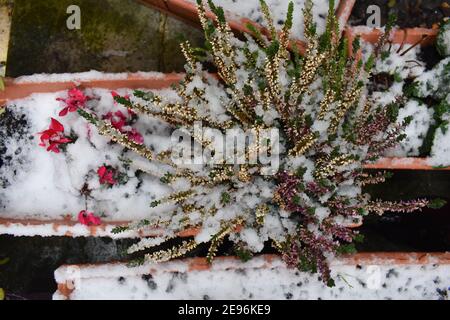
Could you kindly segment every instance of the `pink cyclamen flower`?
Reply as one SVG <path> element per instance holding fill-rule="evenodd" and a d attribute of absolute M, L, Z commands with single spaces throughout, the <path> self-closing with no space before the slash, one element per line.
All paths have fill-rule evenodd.
<path fill-rule="evenodd" d="M 78 215 L 78 221 L 82 224 L 87 226 L 91 226 L 92 225 L 97 226 L 101 224 L 101 219 L 93 214 L 92 212 L 89 212 L 85 210 L 82 210 Z"/>
<path fill-rule="evenodd" d="M 56 153 L 60 153 L 59 146 L 62 144 L 68 143 L 72 141 L 72 140 L 64 136 L 64 126 L 59 122 L 53 118 L 51 118 L 51 123 L 48 130 L 38 133 L 42 136 L 40 138 L 41 142 L 39 145 L 47 148 L 47 151 Z"/>
<path fill-rule="evenodd" d="M 143 144 L 144 140 L 143 136 L 134 128 L 128 125 L 130 119 L 123 113 L 120 110 L 113 113 L 109 112 L 105 115 L 103 117 L 104 120 L 108 120 L 114 128 L 118 130 L 122 133 L 127 135 L 129 139 L 138 144 Z"/>
<path fill-rule="evenodd" d="M 117 111 L 113 113 L 112 112 L 108 112 L 104 117 L 103 115 L 103 119 L 108 120 L 110 121 L 113 127 L 122 132 L 123 128 L 126 124 L 127 118 L 126 114 L 125 116 L 121 111 Z"/>
<path fill-rule="evenodd" d="M 109 169 L 105 166 L 101 166 L 97 171 L 98 176 L 99 178 L 100 184 L 108 184 L 112 186 L 116 184 L 117 182 L 114 178 L 114 170 L 110 169 Z"/>
<path fill-rule="evenodd" d="M 57 98 L 57 101 L 61 101 L 65 103 L 65 107 L 60 111 L 59 116 L 63 117 L 65 116 L 70 112 L 74 112 L 78 110 L 78 108 L 83 108 L 89 99 L 82 91 L 77 88 L 73 88 L 68 91 L 68 98 L 66 99 L 61 98 Z"/>
<path fill-rule="evenodd" d="M 144 143 L 144 139 L 142 135 L 134 128 L 131 129 L 131 130 L 127 132 L 128 138 L 138 144 L 142 144 Z"/>

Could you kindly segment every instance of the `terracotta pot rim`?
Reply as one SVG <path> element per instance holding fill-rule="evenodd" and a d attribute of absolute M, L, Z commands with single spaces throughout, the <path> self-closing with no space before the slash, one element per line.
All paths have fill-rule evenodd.
<path fill-rule="evenodd" d="M 391 32 L 389 39 L 393 44 L 408 45 L 420 44 L 423 47 L 429 46 L 434 44 L 437 38 L 439 30 L 435 28 L 425 28 L 418 27 L 414 28 L 394 28 Z M 379 28 L 373 28 L 365 26 L 347 26 L 345 32 L 346 35 L 351 39 L 358 35 L 365 41 L 373 44 L 377 43 L 380 36 L 383 32 L 383 30 Z"/>
<path fill-rule="evenodd" d="M 446 171 L 450 170 L 450 166 L 444 167 L 435 167 L 429 164 L 429 158 L 411 157 L 400 158 L 398 157 L 394 157 L 390 158 L 386 157 L 380 159 L 376 162 L 372 164 L 365 164 L 364 167 L 366 169 L 375 169 L 398 170 L 413 170 L 436 171 Z"/>
<path fill-rule="evenodd" d="M 5 79 L 5 90 L 0 92 L 0 106 L 4 106 L 6 102 L 17 99 L 25 98 L 34 93 L 48 93 L 68 90 L 76 86 L 87 88 L 97 88 L 115 90 L 123 88 L 136 89 L 166 89 L 182 80 L 185 74 L 181 73 L 153 74 L 146 75 L 142 73 L 128 73 L 125 78 L 112 79 L 104 78 L 84 80 L 58 81 L 47 82 L 19 81 L 10 77 Z"/>
<path fill-rule="evenodd" d="M 142 3 L 153 7 L 163 12 L 171 15 L 180 20 L 187 22 L 192 25 L 200 27 L 196 6 L 194 3 L 184 0 L 138 0 Z M 269 35 L 271 34 L 264 26 L 249 19 L 229 11 L 226 11 L 228 22 L 232 30 L 238 33 L 253 33 L 245 26 L 249 23 L 256 27 L 262 34 Z M 336 10 L 336 15 L 340 24 L 341 30 L 344 30 L 353 9 L 356 0 L 340 0 Z M 300 53 L 304 53 L 306 46 L 305 42 L 298 39 L 292 38 L 292 43 L 297 45 Z M 210 20 L 215 20 L 215 15 L 208 10 L 207 15 Z"/>

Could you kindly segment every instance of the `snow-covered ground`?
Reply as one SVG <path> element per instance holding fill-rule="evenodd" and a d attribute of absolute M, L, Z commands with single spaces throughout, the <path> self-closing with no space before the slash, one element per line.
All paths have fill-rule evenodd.
<path fill-rule="evenodd" d="M 55 272 L 55 279 L 59 284 L 69 283 L 69 287 L 73 288 L 70 299 L 188 299 L 358 299 L 440 299 L 447 294 L 450 281 L 450 265 L 435 265 L 431 258 L 429 264 L 421 265 L 415 262 L 407 265 L 400 265 L 386 261 L 375 260 L 358 265 L 350 264 L 337 260 L 332 263 L 332 276 L 337 284 L 331 289 L 315 276 L 286 268 L 285 264 L 278 258 L 268 260 L 262 256 L 245 263 L 230 259 L 217 258 L 211 268 L 206 270 L 195 270 L 191 267 L 199 260 L 180 260 L 157 265 L 149 265 L 137 268 L 130 268 L 121 264 L 117 264 L 81 267 L 75 266 L 63 266 Z M 60 292 L 56 292 L 53 299 L 66 299 Z"/>
<path fill-rule="evenodd" d="M 63 106 L 56 98 L 64 98 L 68 92 L 34 94 L 27 98 L 9 102 L 7 110 L 17 117 L 26 119 L 26 124 L 19 134 L 4 137 L 6 150 L 2 157 L 7 160 L 0 169 L 0 176 L 2 184 L 0 191 L 0 218 L 21 218 L 60 219 L 68 215 L 75 220 L 78 213 L 82 210 L 93 212 L 108 221 L 123 221 L 141 219 L 152 214 L 162 214 L 164 210 L 150 208 L 150 202 L 165 195 L 171 190 L 156 177 L 145 174 L 140 175 L 138 171 L 141 167 L 128 162 L 134 155 L 125 151 L 121 146 L 109 143 L 109 139 L 100 135 L 94 127 L 88 123 L 75 112 L 63 117 L 57 117 Z M 156 152 L 165 150 L 170 142 L 170 128 L 158 120 L 141 116 L 133 126 L 139 132 L 143 135 L 145 144 Z M 39 133 L 47 129 L 51 118 L 57 119 L 64 127 L 64 134 L 76 141 L 67 145 L 65 152 L 53 153 L 40 146 Z M 121 110 L 124 115 L 128 111 L 115 103 L 110 91 L 101 89 L 87 89 L 85 94 L 94 98 L 90 103 L 94 106 L 96 112 L 100 115 Z M 101 166 L 113 167 L 120 171 L 122 182 L 112 186 L 100 184 L 97 172 Z M 168 90 L 162 94 L 168 97 L 174 93 Z M 124 90 L 119 92 L 124 95 L 129 92 Z M 4 128 L 0 128 L 1 133 L 5 136 Z M 83 188 L 88 188 L 88 192 L 82 192 Z"/>

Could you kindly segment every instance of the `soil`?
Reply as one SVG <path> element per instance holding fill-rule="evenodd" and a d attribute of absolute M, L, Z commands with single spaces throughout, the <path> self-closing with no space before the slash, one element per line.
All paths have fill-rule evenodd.
<path fill-rule="evenodd" d="M 450 16 L 450 0 L 358 0 L 355 4 L 352 14 L 349 21 L 351 25 L 355 26 L 360 25 L 366 25 L 368 18 L 372 15 L 367 13 L 368 6 L 373 5 L 378 5 L 381 10 L 381 27 L 387 24 L 389 14 L 395 14 L 397 17 L 397 25 L 402 28 L 423 27 L 431 28 L 434 24 L 442 22 L 444 18 Z"/>
<path fill-rule="evenodd" d="M 0 260 L 7 257 L 9 261 L 5 264 L 0 266 L 0 287 L 5 289 L 7 300 L 44 300 L 51 299 L 52 295 L 56 290 L 56 285 L 53 274 L 56 269 L 64 264 L 103 263 L 124 258 L 124 251 L 132 244 L 131 240 L 114 241 L 106 238 L 76 238 L 52 237 L 54 238 L 0 236 Z"/>
<path fill-rule="evenodd" d="M 15 136 L 18 140 L 29 135 L 29 128 L 26 117 L 25 115 L 17 115 L 12 112 L 8 109 L 5 109 L 4 113 L 0 115 L 0 169 L 4 166 L 9 166 L 13 162 L 19 162 L 23 161 L 20 157 L 21 150 L 19 147 L 17 150 L 14 157 L 5 155 L 7 148 L 5 144 L 8 138 Z M 4 178 L 0 176 L 0 187 L 4 187 L 9 183 Z M 33 137 L 31 136 L 28 138 L 33 139 Z"/>
<path fill-rule="evenodd" d="M 429 199 L 444 199 L 447 203 L 442 209 L 425 209 L 421 212 L 396 214 L 389 213 L 380 217 L 374 215 L 365 218 L 364 223 L 360 230 L 365 237 L 365 242 L 358 246 L 358 250 L 365 251 L 395 251 L 444 252 L 449 250 L 450 246 L 450 197 L 448 190 L 450 190 L 450 172 L 434 171 L 394 171 L 393 177 L 385 183 L 368 187 L 364 190 L 370 193 L 372 198 L 393 201 L 400 199 L 409 200 L 422 198 Z"/>

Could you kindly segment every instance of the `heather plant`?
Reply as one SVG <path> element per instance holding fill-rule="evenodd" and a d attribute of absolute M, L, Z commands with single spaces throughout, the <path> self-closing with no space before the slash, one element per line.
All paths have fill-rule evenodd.
<path fill-rule="evenodd" d="M 268 6 L 261 0 L 261 7 L 269 31 L 266 35 L 251 27 L 253 34 L 242 41 L 234 36 L 225 18 L 224 10 L 209 1 L 209 7 L 216 16 L 215 21 L 207 20 L 204 3 L 198 0 L 198 13 L 206 37 L 206 49 L 193 49 L 187 41 L 180 46 L 187 60 L 185 79 L 176 87 L 177 99 L 171 100 L 151 92 L 135 91 L 132 97 L 114 97 L 117 101 L 139 116 L 155 117 L 172 126 L 173 130 L 184 134 L 188 145 L 194 145 L 216 156 L 220 149 L 219 133 L 233 129 L 253 132 L 256 137 L 271 129 L 279 131 L 279 141 L 254 139 L 241 152 L 247 161 L 266 154 L 279 157 L 280 167 L 273 173 L 261 162 L 231 163 L 227 161 L 208 163 L 174 163 L 172 150 L 156 153 L 117 128 L 107 119 L 101 118 L 87 109 L 78 109 L 79 114 L 95 125 L 101 134 L 141 156 L 148 165 L 141 171 L 158 177 L 174 191 L 169 196 L 149 202 L 149 206 L 162 210 L 159 217 L 136 222 L 117 228 L 115 232 L 133 230 L 145 232 L 148 228 L 161 227 L 161 237 L 143 239 L 128 249 L 129 254 L 144 252 L 144 257 L 137 262 L 161 262 L 185 255 L 202 243 L 210 243 L 207 258 L 211 263 L 225 237 L 234 242 L 237 254 L 247 261 L 253 253 L 261 252 L 268 241 L 278 250 L 288 265 L 303 271 L 318 272 L 325 283 L 333 285 L 328 262 L 334 256 L 355 251 L 353 243 L 363 238 L 348 224 L 370 213 L 381 214 L 388 212 L 413 212 L 430 204 L 424 199 L 394 202 L 374 199 L 362 191 L 365 185 L 383 183 L 389 174 L 382 172 L 365 172 L 364 165 L 375 161 L 402 139 L 405 123 L 397 124 L 393 105 L 380 106 L 372 99 L 366 86 L 376 55 L 364 60 L 348 54 L 349 43 L 341 35 L 332 0 L 324 35 L 318 35 L 312 17 L 312 2 L 307 0 L 304 10 L 304 27 L 307 44 L 304 55 L 300 56 L 296 41 L 290 41 L 293 6 L 290 2 L 288 14 L 281 32 L 275 28 Z M 200 230 L 196 236 L 167 250 L 150 251 L 181 233 L 193 228 Z M 359 39 L 351 44 L 354 53 L 359 50 Z M 200 135 L 194 128 L 199 122 L 204 129 Z"/>

